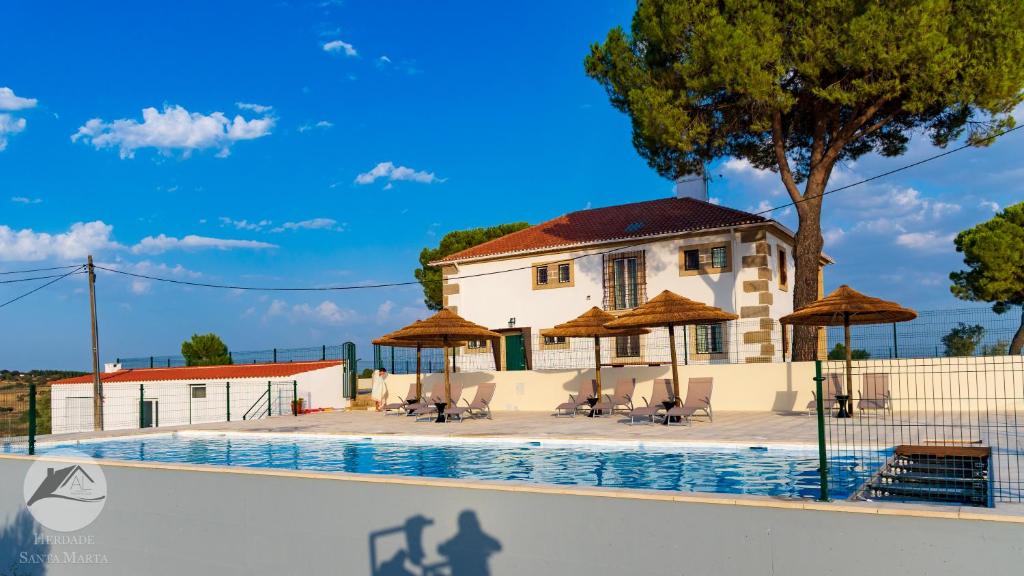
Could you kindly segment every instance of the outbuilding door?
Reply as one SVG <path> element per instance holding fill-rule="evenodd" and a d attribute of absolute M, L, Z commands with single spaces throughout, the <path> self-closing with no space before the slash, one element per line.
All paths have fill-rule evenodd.
<path fill-rule="evenodd" d="M 509 334 L 504 337 L 505 351 L 505 358 L 506 370 L 513 371 L 522 370 L 526 370 L 526 360 L 523 334 Z"/>

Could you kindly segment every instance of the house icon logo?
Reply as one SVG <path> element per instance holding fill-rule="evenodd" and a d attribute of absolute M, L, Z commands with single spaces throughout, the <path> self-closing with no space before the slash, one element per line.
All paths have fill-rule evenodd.
<path fill-rule="evenodd" d="M 101 468 L 85 454 L 74 450 L 61 450 L 36 460 L 28 470 L 24 483 L 24 494 L 26 506 L 38 522 L 49 529 L 62 532 L 70 532 L 82 529 L 92 523 L 99 515 L 105 505 L 107 494 L 106 480 Z"/>

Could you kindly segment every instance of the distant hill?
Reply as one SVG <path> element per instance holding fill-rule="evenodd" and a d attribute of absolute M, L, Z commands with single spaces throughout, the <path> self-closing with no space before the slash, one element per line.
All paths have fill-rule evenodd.
<path fill-rule="evenodd" d="M 37 435 L 49 434 L 51 430 L 50 397 L 50 381 L 87 374 L 87 372 L 62 370 L 33 370 L 25 372 L 13 370 L 0 370 L 0 444 L 21 438 L 28 434 L 28 386 L 32 383 L 37 384 L 37 398 L 36 411 Z"/>
<path fill-rule="evenodd" d="M 84 375 L 89 372 L 62 370 L 32 370 L 25 372 L 14 370 L 1 369 L 0 372 L 0 389 L 13 385 L 26 385 L 32 383 L 39 385 L 45 384 L 54 380 Z"/>

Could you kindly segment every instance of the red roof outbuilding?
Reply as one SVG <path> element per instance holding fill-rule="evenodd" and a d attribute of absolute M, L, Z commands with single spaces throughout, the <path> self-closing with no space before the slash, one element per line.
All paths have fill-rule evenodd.
<path fill-rule="evenodd" d="M 101 382 L 140 382 L 197 380 L 224 381 L 251 378 L 285 378 L 320 369 L 342 365 L 341 360 L 307 362 L 202 366 L 167 368 L 127 369 L 101 374 Z M 93 382 L 93 375 L 87 375 L 52 381 L 52 385 L 71 384 L 87 384 Z"/>

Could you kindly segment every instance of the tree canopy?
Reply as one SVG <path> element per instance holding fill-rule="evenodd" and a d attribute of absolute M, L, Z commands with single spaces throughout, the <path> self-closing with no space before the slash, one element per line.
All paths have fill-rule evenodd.
<path fill-rule="evenodd" d="M 828 360 L 845 360 L 846 356 L 846 346 L 842 343 L 836 343 L 832 350 L 829 351 L 828 356 Z M 870 358 L 870 353 L 862 349 L 851 348 L 851 360 L 865 360 Z"/>
<path fill-rule="evenodd" d="M 947 334 L 941 338 L 944 348 L 945 357 L 954 357 L 973 356 L 984 337 L 985 330 L 983 326 L 979 325 L 969 325 L 961 322 Z"/>
<path fill-rule="evenodd" d="M 1024 83 L 1024 2 L 991 0 L 899 0 L 888 2 L 857 0 L 639 0 L 629 34 L 621 28 L 611 29 L 603 43 L 593 45 L 585 61 L 586 73 L 605 88 L 613 106 L 631 116 L 634 148 L 663 176 L 674 178 L 700 171 L 705 163 L 727 155 L 746 160 L 756 167 L 777 172 L 797 211 L 800 223 L 795 251 L 794 305 L 803 306 L 818 298 L 818 270 L 823 242 L 820 223 L 823 194 L 835 163 L 873 152 L 889 157 L 904 153 L 912 132 L 924 132 L 939 147 L 965 135 L 973 143 L 987 143 L 986 138 L 1015 124 L 1009 113 L 1021 100 Z M 814 329 L 798 327 L 794 340 L 794 359 L 812 359 L 816 349 Z"/>
<path fill-rule="evenodd" d="M 425 304 L 429 310 L 440 310 L 443 306 L 442 283 L 442 273 L 439 267 L 429 265 L 429 263 L 466 249 L 526 228 L 530 226 L 527 222 L 516 222 L 484 228 L 476 228 L 449 232 L 441 240 L 436 248 L 427 247 L 422 250 L 419 257 L 420 268 L 415 269 L 414 276 L 422 284 Z"/>
<path fill-rule="evenodd" d="M 181 346 L 181 354 L 185 358 L 187 366 L 200 366 L 223 365 L 232 363 L 228 348 L 224 342 L 214 333 L 206 334 L 193 334 L 190 340 L 184 341 Z"/>
<path fill-rule="evenodd" d="M 996 313 L 1005 313 L 1015 307 L 1022 307 L 1021 324 L 1008 347 L 1011 354 L 1021 354 L 1024 343 L 1024 202 L 1008 207 L 990 220 L 958 234 L 955 240 L 956 250 L 963 254 L 966 270 L 951 272 L 950 277 L 952 282 L 951 291 L 957 297 L 965 300 L 991 302 Z"/>

